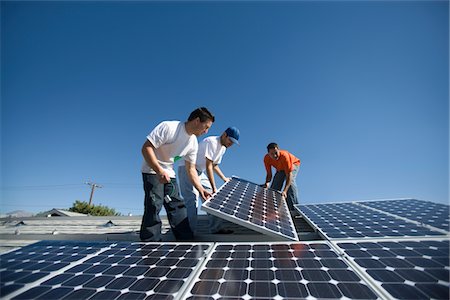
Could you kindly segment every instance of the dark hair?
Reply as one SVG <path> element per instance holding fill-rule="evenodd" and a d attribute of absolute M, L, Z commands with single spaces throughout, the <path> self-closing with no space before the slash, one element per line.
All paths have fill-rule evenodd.
<path fill-rule="evenodd" d="M 269 153 L 270 149 L 274 149 L 279 147 L 278 146 L 276 143 L 272 142 L 273 143 L 269 143 L 267 146 L 267 150 Z"/>
<path fill-rule="evenodd" d="M 188 121 L 191 121 L 197 118 L 198 117 L 202 123 L 208 121 L 206 120 L 210 120 L 213 122 L 215 121 L 215 117 L 214 116 L 208 109 L 204 107 L 200 107 L 191 112 L 190 117 L 189 115 Z"/>

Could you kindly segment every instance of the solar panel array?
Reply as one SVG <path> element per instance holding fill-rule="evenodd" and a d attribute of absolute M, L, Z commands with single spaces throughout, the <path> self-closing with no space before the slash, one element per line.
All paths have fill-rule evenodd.
<path fill-rule="evenodd" d="M 375 201 L 357 202 L 360 204 L 396 215 L 441 229 L 449 231 L 450 217 L 449 205 L 440 204 L 427 201 L 412 199 L 400 199 L 398 200 L 387 200 Z"/>
<path fill-rule="evenodd" d="M 0 272 L 2 283 L 0 293 L 2 299 L 223 299 L 382 299 L 390 298 L 405 299 L 449 299 L 449 239 L 429 239 L 370 240 L 252 243 L 135 243 L 83 243 L 75 241 L 41 242 L 0 256 L 1 267 Z M 21 274 L 23 269 L 28 270 L 28 275 Z M 40 274 L 34 278 L 29 276 L 34 274 Z"/>
<path fill-rule="evenodd" d="M 418 212 L 407 216 L 407 210 L 397 210 L 400 216 L 396 217 L 393 203 L 379 203 L 367 202 L 299 206 L 305 218 L 323 234 L 326 241 L 253 243 L 248 242 L 232 243 L 175 243 L 43 241 L 0 255 L 0 298 L 5 299 L 187 299 L 191 300 L 210 299 L 373 299 L 450 299 L 449 233 L 442 229 L 434 229 L 440 221 L 434 222 L 434 227 L 422 226 L 415 216 L 425 217 Z M 221 196 L 234 195 L 228 199 L 253 199 L 256 192 L 266 196 L 271 190 L 259 191 L 254 185 L 243 180 L 233 179 L 233 184 Z M 267 220 L 268 209 L 262 209 L 261 220 Z M 442 217 L 433 217 L 433 213 L 424 210 L 426 216 L 438 220 Z M 248 211 L 250 217 L 255 210 L 255 206 Z M 236 209 L 233 214 L 246 210 Z M 382 208 L 389 211 L 383 214 Z M 243 207 L 244 202 L 237 205 Z"/>
<path fill-rule="evenodd" d="M 207 262 L 193 281 L 186 296 L 187 299 L 324 299 L 378 299 L 377 295 L 343 260 L 326 242 L 299 243 L 240 243 L 236 244 L 224 243 L 216 244 Z"/>
<path fill-rule="evenodd" d="M 393 299 L 450 299 L 449 232 L 449 206 L 425 201 L 410 199 L 393 200 L 365 201 L 349 203 L 338 203 L 296 206 L 306 220 L 313 226 L 341 253 L 344 260 L 373 287 L 382 298 Z"/>
<path fill-rule="evenodd" d="M 203 203 L 202 208 L 209 213 L 216 216 L 259 232 L 284 239 L 298 241 L 298 236 L 287 205 L 279 192 L 274 190 L 263 188 L 256 184 L 239 178 L 233 177 L 230 181 L 226 182 L 218 191 L 215 195 Z"/>
<path fill-rule="evenodd" d="M 296 207 L 312 225 L 318 229 L 326 239 L 349 238 L 368 238 L 391 237 L 435 236 L 442 235 L 442 232 L 425 227 L 410 221 L 387 214 L 356 203 L 332 203 L 332 204 L 298 205 Z"/>
<path fill-rule="evenodd" d="M 0 256 L 1 267 L 0 272 L 1 278 L 0 297 L 10 299 L 150 299 L 174 299 L 195 271 L 199 264 L 204 260 L 206 251 L 210 248 L 212 244 L 202 243 L 198 244 L 160 243 L 83 243 L 71 241 L 56 242 L 49 241 L 27 246 L 15 251 Z"/>
<path fill-rule="evenodd" d="M 53 272 L 60 270 L 68 266 L 73 262 L 85 258 L 89 255 L 98 252 L 104 247 L 108 247 L 111 243 L 88 243 L 84 242 L 74 243 L 70 243 L 54 241 L 55 242 L 39 242 L 0 256 L 0 297 L 14 292 L 24 287 L 28 284 L 41 279 L 49 275 Z"/>
<path fill-rule="evenodd" d="M 387 293 L 390 297 L 398 299 L 450 299 L 449 267 L 449 240 L 433 240 L 420 239 L 416 240 L 396 240 L 367 242 L 361 241 L 345 242 L 337 243 L 338 247 L 344 250 L 344 252 L 371 280 L 377 286 Z"/>

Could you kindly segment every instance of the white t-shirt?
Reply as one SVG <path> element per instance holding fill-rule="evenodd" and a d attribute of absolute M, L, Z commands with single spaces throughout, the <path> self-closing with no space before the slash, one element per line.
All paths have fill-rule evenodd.
<path fill-rule="evenodd" d="M 220 140 L 220 136 L 211 136 L 204 139 L 199 143 L 198 147 L 198 151 L 196 161 L 196 169 L 201 172 L 204 172 L 206 169 L 206 157 L 213 162 L 213 164 L 217 165 L 221 163 L 224 153 L 225 155 L 226 147 L 221 144 Z M 179 164 L 182 165 L 184 164 L 184 161 Z"/>
<path fill-rule="evenodd" d="M 175 172 L 173 168 L 174 160 L 175 156 L 179 156 L 192 163 L 195 163 L 198 149 L 198 143 L 195 135 L 189 135 L 186 131 L 184 123 L 179 121 L 164 121 L 157 125 L 147 137 L 147 140 L 151 142 L 155 148 L 155 154 L 158 161 L 161 166 L 171 178 L 175 178 Z M 142 173 L 157 174 L 147 163 L 144 158 L 144 161 L 141 169 Z"/>

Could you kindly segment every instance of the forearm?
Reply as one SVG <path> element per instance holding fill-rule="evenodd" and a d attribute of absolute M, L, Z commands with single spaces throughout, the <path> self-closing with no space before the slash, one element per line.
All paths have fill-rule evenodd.
<path fill-rule="evenodd" d="M 213 193 L 216 192 L 216 188 L 214 176 L 213 168 L 212 164 L 209 164 L 207 163 L 206 173 L 209 181 L 211 185 L 212 191 Z"/>
<path fill-rule="evenodd" d="M 214 163 L 211 161 L 213 160 L 206 159 L 206 175 L 208 178 L 210 185 L 211 183 L 212 192 L 215 193 L 216 191 L 216 182 L 214 179 Z"/>
<path fill-rule="evenodd" d="M 142 148 L 142 154 L 146 162 L 157 174 L 161 174 L 165 172 L 164 171 L 160 165 L 157 159 L 155 154 L 153 145 L 147 140 L 144 144 Z"/>
<path fill-rule="evenodd" d="M 286 174 L 286 181 L 285 186 L 283 192 L 286 192 L 286 194 L 288 190 L 291 185 L 292 177 L 292 172 L 288 172 L 290 173 Z"/>
<path fill-rule="evenodd" d="M 216 166 L 215 164 L 214 169 L 215 172 L 224 182 L 227 181 L 227 177 L 225 176 L 217 164 Z"/>
<path fill-rule="evenodd" d="M 267 173 L 266 176 L 265 183 L 267 184 L 271 182 L 272 178 L 272 174 L 271 173 Z"/>
<path fill-rule="evenodd" d="M 203 190 L 199 177 L 195 168 L 195 164 L 193 164 L 187 161 L 185 161 L 185 165 L 188 176 L 191 181 L 191 182 L 196 189 L 200 192 Z"/>

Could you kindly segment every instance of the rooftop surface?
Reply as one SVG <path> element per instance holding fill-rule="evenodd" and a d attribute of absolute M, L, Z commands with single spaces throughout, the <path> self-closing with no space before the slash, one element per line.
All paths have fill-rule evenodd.
<path fill-rule="evenodd" d="M 26 245 L 41 240 L 69 240 L 92 241 L 139 241 L 139 231 L 142 217 L 138 216 L 78 217 L 61 217 L 36 217 L 6 218 L 0 219 L 0 251 L 4 252 L 16 247 Z M 234 234 L 210 234 L 208 227 L 208 219 L 206 215 L 198 215 L 197 233 L 192 242 L 230 242 L 234 241 L 238 242 L 243 241 L 251 242 L 256 241 L 272 241 L 281 240 L 260 233 L 242 226 L 224 220 L 226 227 L 233 230 Z M 301 217 L 297 217 L 293 219 L 299 236 L 301 240 L 314 240 L 321 239 L 311 226 Z M 166 216 L 161 216 L 163 224 L 162 233 L 163 241 L 170 242 L 176 240 L 172 233 Z"/>

